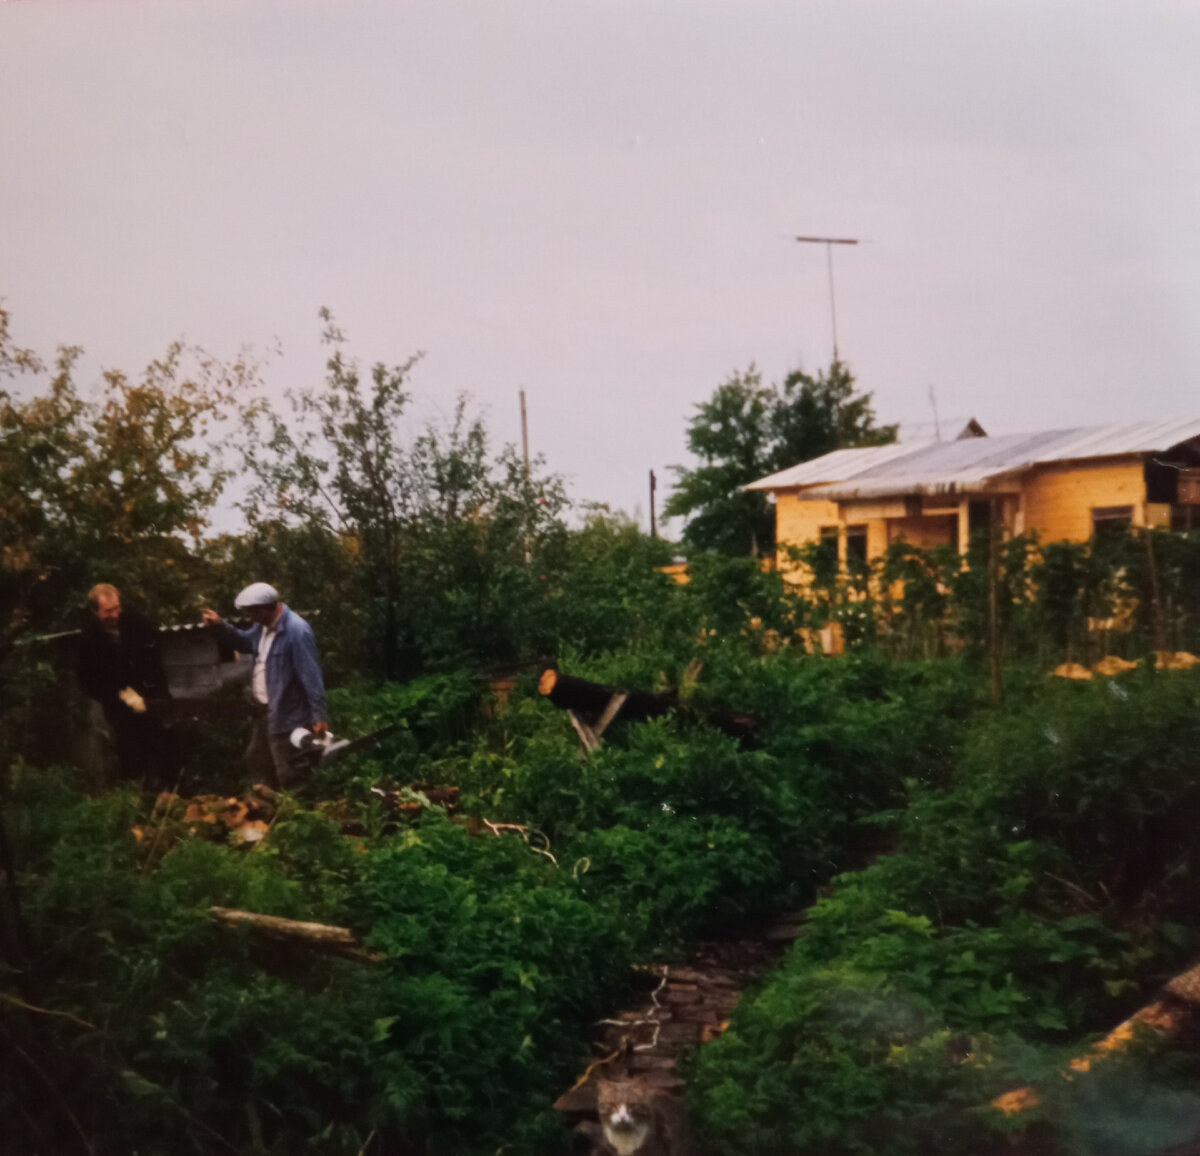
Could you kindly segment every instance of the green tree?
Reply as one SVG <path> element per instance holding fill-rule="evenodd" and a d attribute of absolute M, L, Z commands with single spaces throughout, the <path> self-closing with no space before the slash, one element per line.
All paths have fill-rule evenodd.
<path fill-rule="evenodd" d="M 672 465 L 677 481 L 664 509 L 665 516 L 689 518 L 681 536 L 685 545 L 696 550 L 713 550 L 728 554 L 755 554 L 773 538 L 773 514 L 763 494 L 744 491 L 741 487 L 768 473 L 774 447 L 772 415 L 778 397 L 773 389 L 764 386 L 759 372 L 752 364 L 745 373 L 736 374 L 717 388 L 710 399 L 698 405 L 687 429 L 688 449 L 702 461 L 695 469 Z"/>
<path fill-rule="evenodd" d="M 51 369 L 35 354 L 12 343 L 7 312 L 0 310 L 0 378 L 24 378 L 21 388 L 0 389 L 0 605 L 6 621 L 31 615 L 40 626 L 57 625 L 94 581 L 111 581 L 157 609 L 178 609 L 187 604 L 198 577 L 195 560 L 214 505 L 230 476 L 222 457 L 217 427 L 234 411 L 237 397 L 257 374 L 257 366 L 246 357 L 228 365 L 177 342 L 136 377 L 111 369 L 91 394 L 82 393 L 74 380 L 81 349 L 62 346 Z"/>
<path fill-rule="evenodd" d="M 897 425 L 876 426 L 871 393 L 855 393 L 855 378 L 844 363 L 835 360 L 827 373 L 820 372 L 814 377 L 797 370 L 790 373 L 777 393 L 771 415 L 773 445 L 769 471 L 783 469 L 843 448 L 859 448 L 889 444 L 895 440 Z"/>
<path fill-rule="evenodd" d="M 46 759 L 63 757 L 70 730 L 73 697 L 61 692 L 67 669 L 50 648 L 33 642 L 38 634 L 76 626 L 86 590 L 99 581 L 115 583 L 129 604 L 168 616 L 194 609 L 196 595 L 213 577 L 201 544 L 212 510 L 229 476 L 221 452 L 220 424 L 236 410 L 236 397 L 257 371 L 246 357 L 229 366 L 177 343 L 136 377 L 111 369 L 90 389 L 81 389 L 76 380 L 82 350 L 62 346 L 51 364 L 12 341 L 8 314 L 0 309 L 0 747 Z"/>
<path fill-rule="evenodd" d="M 690 548 L 733 554 L 757 554 L 774 541 L 774 515 L 763 494 L 740 488 L 766 475 L 841 448 L 883 445 L 895 439 L 896 426 L 876 426 L 871 394 L 855 393 L 853 375 L 843 363 L 835 361 L 827 371 L 813 376 L 797 370 L 788 375 L 781 386 L 763 386 L 761 375 L 754 366 L 718 387 L 710 399 L 698 405 L 688 428 L 688 448 L 702 463 L 694 468 L 672 466 L 678 480 L 665 508 L 666 516 L 689 518 L 681 538 Z"/>
<path fill-rule="evenodd" d="M 322 387 L 287 394 L 289 414 L 277 413 L 261 399 L 246 410 L 246 463 L 255 481 L 242 505 L 256 540 L 283 545 L 282 572 L 295 574 L 311 589 L 312 572 L 295 548 L 327 554 L 333 541 L 350 568 L 334 567 L 334 581 L 317 601 L 353 607 L 368 666 L 386 678 L 399 678 L 425 667 L 467 659 L 506 660 L 536 645 L 542 577 L 561 551 L 565 530 L 559 516 L 567 501 L 560 479 L 544 473 L 540 459 L 527 468 L 510 445 L 493 454 L 483 422 L 470 416 L 461 397 L 451 421 L 407 435 L 408 380 L 418 356 L 398 365 L 375 364 L 367 375 L 342 349 L 345 338 L 324 309 L 325 341 L 333 347 Z"/>
<path fill-rule="evenodd" d="M 468 416 L 466 399 L 460 397 L 453 421 L 444 427 L 428 426 L 415 441 L 410 459 L 413 506 L 407 528 L 404 574 L 411 645 L 425 664 L 456 665 L 466 657 L 486 664 L 507 663 L 536 655 L 552 654 L 555 648 L 552 620 L 546 612 L 554 577 L 567 565 L 567 530 L 562 518 L 568 503 L 561 477 L 547 473 L 541 456 L 527 465 L 511 444 L 493 452 L 483 422 Z"/>
<path fill-rule="evenodd" d="M 368 615 L 377 616 L 383 671 L 394 675 L 398 650 L 398 564 L 408 468 L 406 449 L 399 441 L 401 420 L 410 399 L 405 383 L 419 355 L 399 365 L 374 364 L 365 380 L 357 361 L 342 354 L 345 337 L 327 309 L 322 309 L 323 341 L 332 347 L 324 388 L 287 392 L 289 412 L 285 417 L 260 398 L 245 410 L 245 463 L 254 481 L 241 505 L 254 538 L 283 545 L 287 571 L 304 573 L 306 555 L 339 539 L 355 557 L 358 589 L 341 589 L 342 598 L 363 602 Z M 322 601 L 335 601 L 331 588 Z M 296 586 L 277 577 L 285 587 Z"/>
<path fill-rule="evenodd" d="M 672 639 L 681 636 L 690 643 L 696 624 L 681 616 L 681 590 L 661 569 L 672 561 L 672 544 L 645 534 L 633 520 L 603 504 L 586 504 L 581 525 L 569 532 L 565 562 L 550 590 L 556 644 L 586 654 L 630 648 L 669 645 Z"/>

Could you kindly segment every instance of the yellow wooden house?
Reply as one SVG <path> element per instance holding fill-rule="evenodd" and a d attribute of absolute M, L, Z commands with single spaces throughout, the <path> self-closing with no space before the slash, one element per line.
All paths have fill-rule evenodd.
<path fill-rule="evenodd" d="M 775 497 L 777 543 L 782 547 L 824 542 L 844 566 L 850 559 L 874 560 L 899 538 L 920 547 L 951 546 L 964 553 L 972 532 L 988 526 L 994 502 L 1005 537 L 1035 531 L 1042 542 L 1087 540 L 1098 532 L 1129 525 L 1174 529 L 1200 528 L 1200 420 L 1138 423 L 987 437 L 973 421 L 955 441 L 904 441 L 880 447 L 840 450 L 762 478 L 746 487 Z"/>

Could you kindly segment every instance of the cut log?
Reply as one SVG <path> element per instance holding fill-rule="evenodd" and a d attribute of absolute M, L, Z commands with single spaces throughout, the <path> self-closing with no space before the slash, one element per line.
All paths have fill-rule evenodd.
<path fill-rule="evenodd" d="M 365 949 L 360 941 L 350 929 L 313 922 L 299 921 L 213 905 L 208 911 L 219 922 L 228 927 L 249 927 L 253 933 L 268 939 L 362 963 L 377 963 L 382 959 L 382 955 Z"/>
<path fill-rule="evenodd" d="M 597 716 L 603 714 L 613 696 L 623 692 L 624 688 L 600 684 L 550 669 L 544 672 L 539 681 L 539 692 L 559 709 L 570 709 Z M 676 702 L 673 696 L 630 690 L 622 707 L 621 716 L 628 721 L 642 721 L 665 714 L 675 707 Z"/>
<path fill-rule="evenodd" d="M 756 730 L 759 724 L 757 719 L 722 706 L 699 704 L 693 700 L 681 703 L 675 694 L 659 694 L 596 683 L 552 669 L 544 671 L 539 681 L 539 692 L 559 709 L 574 711 L 600 719 L 616 696 L 624 695 L 617 718 L 627 721 L 645 721 L 673 711 L 706 723 L 732 737 L 745 738 Z"/>

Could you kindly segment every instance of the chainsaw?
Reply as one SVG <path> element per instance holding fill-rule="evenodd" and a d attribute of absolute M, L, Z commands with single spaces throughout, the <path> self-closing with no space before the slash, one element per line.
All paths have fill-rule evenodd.
<path fill-rule="evenodd" d="M 371 749 L 385 737 L 398 729 L 403 724 L 393 723 L 354 739 L 338 739 L 330 732 L 316 734 L 307 727 L 297 727 L 289 734 L 289 742 L 296 750 L 312 757 L 317 764 L 323 766 L 339 760 L 349 755 L 363 753 Z"/>

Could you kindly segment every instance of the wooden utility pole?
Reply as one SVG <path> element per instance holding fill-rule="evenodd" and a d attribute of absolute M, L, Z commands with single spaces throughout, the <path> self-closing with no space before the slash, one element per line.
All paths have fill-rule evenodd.
<path fill-rule="evenodd" d="M 1153 527 L 1146 526 L 1144 532 L 1148 566 L 1148 575 L 1150 583 L 1154 646 L 1156 650 L 1163 651 L 1167 650 L 1167 635 L 1165 619 L 1162 605 L 1157 566 L 1153 540 Z"/>
<path fill-rule="evenodd" d="M 525 481 L 525 500 L 527 504 L 532 499 L 531 488 L 531 479 L 525 390 L 519 390 L 523 457 Z M 525 542 L 525 562 L 528 566 L 532 560 L 531 536 L 528 531 L 528 522 L 527 524 Z"/>
<path fill-rule="evenodd" d="M 526 485 L 530 484 L 530 469 L 526 401 L 525 392 L 522 388 L 519 392 L 523 456 Z"/>
<path fill-rule="evenodd" d="M 832 245 L 858 245 L 859 239 L 798 236 L 794 240 L 799 243 L 809 243 L 822 244 L 826 245 L 833 343 L 833 358 L 835 362 L 839 361 L 836 320 L 836 308 L 832 256 Z"/>
<path fill-rule="evenodd" d="M 652 538 L 657 538 L 655 500 L 656 502 L 656 478 L 654 470 L 652 468 L 649 473 L 650 517 L 650 532 Z"/>
<path fill-rule="evenodd" d="M 989 615 L 989 652 L 991 676 L 991 695 L 993 706 L 999 706 L 1001 699 L 1001 636 L 999 618 L 999 555 L 1001 530 L 1000 499 L 992 496 L 989 500 L 989 544 L 988 567 Z"/>

